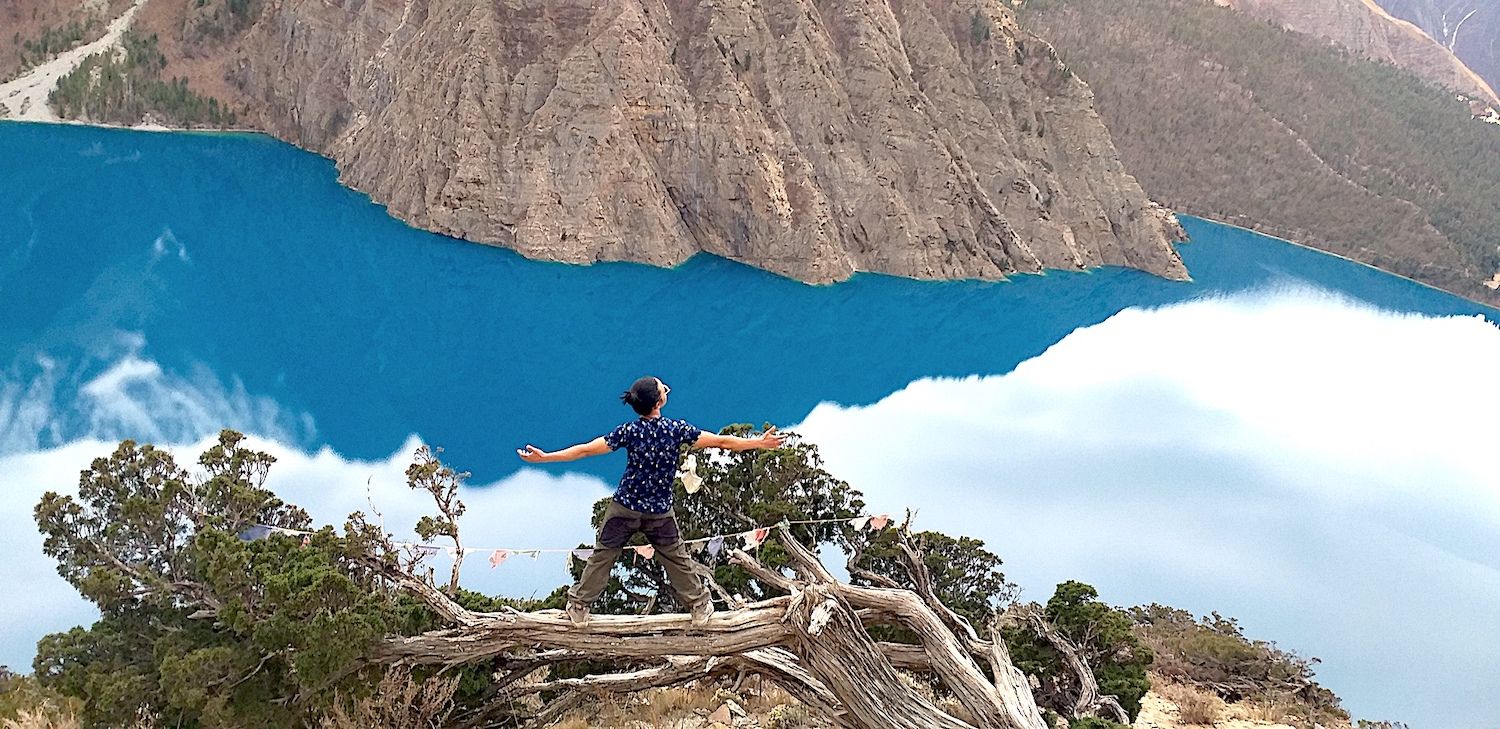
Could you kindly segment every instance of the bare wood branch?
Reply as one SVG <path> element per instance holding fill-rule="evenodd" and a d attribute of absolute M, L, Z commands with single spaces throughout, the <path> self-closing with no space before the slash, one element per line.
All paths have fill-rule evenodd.
<path fill-rule="evenodd" d="M 919 551 L 911 541 L 909 529 L 910 515 L 898 533 L 899 547 L 906 559 L 908 571 L 911 576 L 917 592 L 948 626 L 961 636 L 971 641 L 979 639 L 977 633 L 967 620 L 950 609 L 938 598 L 932 585 L 930 573 Z"/>
<path fill-rule="evenodd" d="M 370 556 L 362 559 L 362 565 L 384 576 L 398 587 L 407 591 L 424 602 L 431 609 L 440 616 L 452 623 L 463 626 L 474 626 L 483 621 L 482 615 L 468 610 L 457 604 L 446 594 L 432 586 L 429 582 L 385 561 L 381 557 Z"/>
<path fill-rule="evenodd" d="M 1001 634 L 999 616 L 991 623 L 990 663 L 998 692 L 1001 696 L 1003 709 L 1013 727 L 1020 729 L 1050 729 L 1041 715 L 1026 675 L 1014 665 Z"/>
<path fill-rule="evenodd" d="M 730 562 L 743 568 L 757 579 L 785 592 L 790 593 L 796 588 L 796 584 L 792 579 L 766 567 L 752 556 L 742 550 L 736 549 L 730 553 Z"/>
<path fill-rule="evenodd" d="M 842 701 L 858 725 L 899 729 L 974 729 L 970 725 L 947 714 L 907 686 L 854 617 L 853 612 L 827 584 L 811 584 L 803 592 L 804 599 L 794 601 L 788 612 L 788 621 L 798 633 L 797 651 L 811 672 L 825 682 Z M 866 690 L 871 686 L 881 687 L 878 691 Z"/>
<path fill-rule="evenodd" d="M 738 598 L 728 592 L 716 579 L 713 570 L 695 560 L 691 564 L 694 573 L 704 580 L 710 591 L 732 609 L 738 609 L 746 605 L 745 601 Z"/>
<path fill-rule="evenodd" d="M 851 577 L 864 580 L 876 586 L 896 589 L 902 587 L 899 583 L 888 577 L 860 567 L 859 564 L 863 557 L 865 548 L 864 540 L 858 539 L 847 539 L 846 543 L 849 550 L 849 554 L 846 564 L 846 570 Z"/>
<path fill-rule="evenodd" d="M 527 729 L 540 729 L 548 726 L 560 719 L 567 713 L 581 706 L 587 701 L 588 697 L 585 693 L 578 691 L 572 691 L 548 703 L 539 714 L 526 723 Z"/>
<path fill-rule="evenodd" d="M 725 660 L 717 657 L 701 657 L 665 656 L 666 663 L 650 668 L 627 672 L 585 676 L 577 678 L 559 679 L 514 687 L 500 693 L 501 700 L 513 700 L 522 696 L 548 691 L 567 690 L 584 690 L 614 693 L 631 692 L 652 688 L 676 685 L 708 676 L 717 665 Z"/>
<path fill-rule="evenodd" d="M 433 631 L 416 636 L 388 639 L 376 651 L 377 660 L 407 662 L 422 665 L 455 665 L 491 658 L 517 648 L 563 649 L 601 659 L 656 658 L 663 655 L 727 655 L 787 643 L 789 630 L 781 623 L 788 598 L 782 597 L 754 604 L 739 610 L 716 613 L 706 626 L 694 627 L 686 614 L 613 616 L 596 614 L 585 626 L 575 626 L 559 611 L 500 614 L 469 613 L 477 622 L 447 630 Z"/>
<path fill-rule="evenodd" d="M 768 677 L 811 709 L 819 712 L 839 726 L 850 726 L 846 711 L 832 691 L 820 680 L 807 671 L 795 654 L 783 648 L 768 648 L 746 652 L 736 658 L 746 664 L 748 668 Z"/>
<path fill-rule="evenodd" d="M 768 585 L 789 594 L 715 614 L 705 626 L 693 627 L 687 615 L 596 615 L 584 626 L 574 626 L 560 611 L 480 613 L 463 609 L 427 581 L 377 563 L 399 588 L 409 590 L 452 624 L 451 628 L 386 640 L 375 652 L 374 661 L 422 665 L 461 665 L 509 657 L 509 671 L 493 697 L 497 705 L 540 692 L 564 692 L 532 720 L 558 717 L 590 695 L 677 684 L 706 677 L 757 673 L 770 679 L 840 726 L 859 729 L 893 727 L 968 729 L 970 725 L 944 713 L 899 678 L 896 667 L 930 671 L 952 691 L 979 726 L 1006 729 L 1045 729 L 1023 675 L 1011 664 L 1003 649 L 951 624 L 925 598 L 912 590 L 890 587 L 857 587 L 838 582 L 784 526 L 779 533 L 797 578 L 770 569 L 743 550 L 733 550 L 731 560 Z M 676 657 L 651 667 L 521 686 L 516 681 L 550 661 L 566 658 L 626 662 L 661 661 L 663 655 Z M 876 643 L 865 631 L 867 621 L 904 625 L 919 637 L 919 647 Z M 991 684 L 975 662 L 976 658 L 994 663 L 999 682 Z"/>
<path fill-rule="evenodd" d="M 1003 703 L 996 686 L 989 681 L 952 632 L 922 598 L 911 591 L 887 588 L 859 587 L 837 583 L 809 551 L 783 530 L 782 541 L 791 561 L 807 574 L 819 574 L 834 593 L 849 600 L 857 607 L 869 607 L 898 616 L 904 625 L 917 635 L 931 661 L 933 672 L 982 726 L 1010 726 L 1001 708 Z"/>

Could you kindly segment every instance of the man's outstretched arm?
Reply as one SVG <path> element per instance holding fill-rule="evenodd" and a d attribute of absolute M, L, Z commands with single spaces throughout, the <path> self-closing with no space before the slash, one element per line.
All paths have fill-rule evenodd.
<path fill-rule="evenodd" d="M 753 438 L 714 434 L 704 431 L 694 443 L 695 447 L 704 448 L 713 447 L 733 451 L 776 448 L 782 445 L 786 437 L 771 426 L 761 436 Z"/>
<path fill-rule="evenodd" d="M 611 450 L 602 435 L 586 443 L 577 444 L 555 452 L 546 452 L 528 444 L 525 448 L 517 450 L 518 455 L 524 462 L 533 463 L 563 462 L 577 460 L 585 457 L 606 454 Z"/>

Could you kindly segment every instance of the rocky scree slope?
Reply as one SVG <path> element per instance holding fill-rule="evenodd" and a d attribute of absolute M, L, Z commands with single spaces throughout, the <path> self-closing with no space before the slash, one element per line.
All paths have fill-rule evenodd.
<path fill-rule="evenodd" d="M 335 159 L 343 179 L 415 226 L 515 249 L 529 257 L 574 262 L 624 259 L 671 266 L 703 250 L 813 283 L 840 280 L 862 269 L 922 278 L 1000 278 L 1013 273 L 1124 264 L 1176 279 L 1187 274 L 1170 243 L 1183 235 L 1172 216 L 1149 199 L 1121 164 L 1087 86 L 1064 68 L 1049 45 L 1019 29 L 1008 6 L 993 0 L 252 0 L 244 27 L 204 26 L 219 0 L 152 0 L 136 31 L 161 35 L 170 75 L 184 74 L 265 131 Z"/>

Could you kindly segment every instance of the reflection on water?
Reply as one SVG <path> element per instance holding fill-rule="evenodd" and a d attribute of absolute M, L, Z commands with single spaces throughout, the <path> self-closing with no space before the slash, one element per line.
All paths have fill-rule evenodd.
<path fill-rule="evenodd" d="M 192 440 L 222 423 L 282 437 L 303 445 L 328 444 L 353 457 L 382 458 L 412 433 L 446 448 L 449 458 L 489 480 L 516 469 L 508 449 L 528 440 L 552 448 L 602 432 L 629 414 L 615 396 L 641 373 L 655 373 L 674 386 L 673 413 L 712 428 L 734 421 L 796 423 L 819 402 L 870 403 L 923 376 L 1005 373 L 1073 331 L 1122 310 L 1236 291 L 1283 279 L 1301 280 L 1388 308 L 1433 313 L 1481 312 L 1482 307 L 1347 262 L 1204 221 L 1186 220 L 1194 242 L 1182 248 L 1195 282 L 1178 284 L 1124 269 L 1025 276 L 1003 283 L 930 283 L 869 274 L 835 286 L 811 287 L 717 258 L 701 255 L 673 271 L 622 263 L 580 267 L 529 261 L 507 250 L 478 246 L 411 229 L 337 182 L 331 162 L 260 136 L 156 134 L 65 126 L 2 124 L 0 133 L 0 366 L 1 447 L 12 452 L 56 445 L 84 435 Z M 188 401 L 160 397 L 162 379 L 206 393 Z M 614 457 L 584 464 L 598 474 L 615 471 Z"/>

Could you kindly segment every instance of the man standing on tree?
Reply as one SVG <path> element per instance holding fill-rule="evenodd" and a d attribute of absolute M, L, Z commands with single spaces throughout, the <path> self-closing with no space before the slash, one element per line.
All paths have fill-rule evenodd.
<path fill-rule="evenodd" d="M 672 509 L 672 487 L 683 443 L 702 448 L 713 447 L 736 451 L 781 447 L 785 437 L 772 427 L 756 439 L 708 433 L 682 420 L 660 417 L 671 389 L 655 377 L 641 377 L 621 397 L 641 417 L 620 425 L 606 435 L 551 453 L 529 445 L 516 452 L 527 463 L 563 462 L 606 453 L 624 446 L 628 452 L 627 466 L 615 495 L 607 506 L 594 548 L 577 583 L 569 590 L 566 614 L 575 625 L 586 625 L 590 605 L 602 594 L 617 557 L 636 532 L 643 533 L 654 549 L 654 557 L 664 566 L 677 601 L 690 609 L 693 626 L 704 626 L 714 610 L 708 591 L 694 572 Z"/>

